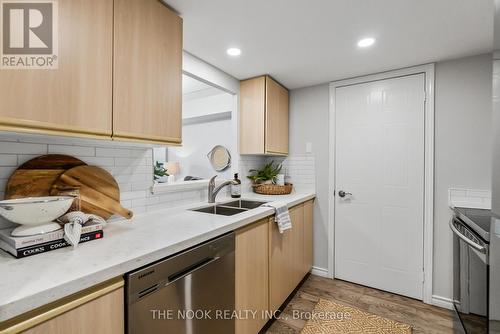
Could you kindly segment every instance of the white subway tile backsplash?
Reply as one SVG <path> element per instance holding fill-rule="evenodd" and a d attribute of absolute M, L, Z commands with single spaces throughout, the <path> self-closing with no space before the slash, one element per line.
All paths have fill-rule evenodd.
<path fill-rule="evenodd" d="M 17 166 L 18 160 L 17 155 L 11 154 L 0 154 L 0 166 Z"/>
<path fill-rule="evenodd" d="M 127 158 L 115 157 L 115 166 L 119 167 L 119 166 L 123 167 L 132 166 L 152 166 L 152 159 L 141 154 L 142 155 L 135 156 L 137 157 Z"/>
<path fill-rule="evenodd" d="M 137 199 L 146 198 L 147 195 L 146 191 L 132 191 L 128 192 L 121 192 L 120 196 L 122 200 Z"/>
<path fill-rule="evenodd" d="M 18 167 L 13 166 L 11 167 L 0 167 L 0 179 L 8 179 L 11 175 L 16 169 Z"/>
<path fill-rule="evenodd" d="M 81 157 L 81 160 L 85 162 L 85 163 L 89 165 L 93 165 L 103 167 L 111 167 L 111 170 L 113 170 L 114 164 L 114 159 L 109 157 Z"/>
<path fill-rule="evenodd" d="M 188 204 L 207 200 L 207 190 L 188 190 L 159 194 L 151 194 L 151 188 L 153 181 L 153 151 L 151 147 L 129 147 L 121 143 L 114 143 L 100 144 L 100 142 L 81 139 L 58 137 L 45 137 L 41 136 L 33 137 L 20 137 L 4 136 L 0 133 L 0 199 L 4 198 L 4 190 L 8 179 L 13 171 L 19 166 L 32 158 L 49 153 L 67 154 L 75 157 L 90 165 L 101 167 L 111 173 L 119 184 L 122 205 L 131 210 L 136 214 Z M 287 173 L 296 187 L 315 187 L 315 160 L 313 155 L 291 155 L 286 158 L 258 156 L 240 156 L 239 161 L 239 172 L 242 185 L 246 191 L 251 191 L 250 181 L 247 177 L 249 170 L 260 168 L 267 162 L 274 160 L 283 164 L 283 171 Z M 222 191 L 217 198 L 221 200 L 228 196 L 227 191 Z M 0 227 L 5 226 L 5 222 L 0 221 Z"/>
<path fill-rule="evenodd" d="M 94 157 L 95 155 L 95 148 L 93 147 L 78 146 L 58 145 L 48 145 L 48 153 L 51 154 L 63 154 L 75 156 L 86 157 Z"/>
<path fill-rule="evenodd" d="M 38 155 L 47 154 L 48 150 L 48 145 L 44 144 L 23 143 L 15 142 L 0 142 L 0 154 L 34 154 Z"/>
<path fill-rule="evenodd" d="M 448 199 L 450 207 L 463 207 L 485 209 L 491 209 L 491 191 L 487 190 L 460 189 L 455 188 L 450 188 L 448 192 Z"/>
<path fill-rule="evenodd" d="M 131 206 L 134 207 L 145 207 L 148 203 L 148 198 L 144 197 L 142 198 L 131 199 Z"/>
<path fill-rule="evenodd" d="M 41 155 L 39 154 L 19 154 L 17 155 L 18 161 L 18 166 L 20 166 L 26 162 L 30 160 L 39 156 Z"/>
<path fill-rule="evenodd" d="M 100 144 L 95 142 L 63 137 L 22 137 L 4 136 L 0 135 L 0 199 L 4 199 L 4 191 L 8 178 L 17 167 L 29 160 L 48 153 L 67 154 L 75 157 L 90 165 L 101 167 L 111 173 L 117 181 L 120 188 L 122 205 L 130 209 L 136 214 L 163 208 L 169 208 L 192 202 L 197 202 L 206 199 L 206 191 L 183 191 L 160 195 L 151 194 L 151 187 L 153 183 L 153 155 L 151 147 L 125 147 L 121 144 L 106 143 L 107 147 L 95 146 Z M 5 226 L 9 223 L 0 221 L 0 228 Z"/>
<path fill-rule="evenodd" d="M 131 150 L 127 149 L 119 148 L 98 148 L 100 147 L 96 148 L 96 156 L 99 157 L 131 157 Z"/>

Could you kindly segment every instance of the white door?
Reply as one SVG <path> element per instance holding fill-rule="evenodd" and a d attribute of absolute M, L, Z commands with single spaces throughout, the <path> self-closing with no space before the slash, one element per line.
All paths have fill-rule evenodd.
<path fill-rule="evenodd" d="M 424 155 L 424 122 L 425 74 L 413 75 L 335 88 L 335 95 L 335 192 L 335 277 L 341 279 L 422 300 L 423 272 Z M 347 193 L 343 198 L 339 194 L 340 190 Z"/>

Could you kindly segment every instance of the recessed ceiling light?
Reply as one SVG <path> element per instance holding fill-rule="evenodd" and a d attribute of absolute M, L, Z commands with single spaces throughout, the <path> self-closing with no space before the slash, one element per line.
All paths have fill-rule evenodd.
<path fill-rule="evenodd" d="M 237 56 L 241 55 L 241 49 L 237 48 L 228 48 L 226 52 L 228 55 L 233 56 Z"/>
<path fill-rule="evenodd" d="M 375 39 L 373 38 L 364 38 L 360 40 L 359 40 L 357 44 L 359 48 L 365 48 L 371 46 L 375 43 Z"/>

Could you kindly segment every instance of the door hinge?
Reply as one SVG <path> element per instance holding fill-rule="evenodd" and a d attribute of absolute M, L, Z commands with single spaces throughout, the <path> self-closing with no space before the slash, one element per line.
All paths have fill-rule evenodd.
<path fill-rule="evenodd" d="M 422 271 L 422 283 L 426 282 L 425 281 L 425 273 L 426 272 Z"/>
<path fill-rule="evenodd" d="M 423 101 L 426 102 L 427 100 L 427 94 L 425 90 L 423 96 Z"/>

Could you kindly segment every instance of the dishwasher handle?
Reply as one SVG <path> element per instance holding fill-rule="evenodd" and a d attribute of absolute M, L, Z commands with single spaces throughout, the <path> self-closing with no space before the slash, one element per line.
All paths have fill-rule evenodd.
<path fill-rule="evenodd" d="M 486 254 L 487 251 L 485 247 L 475 242 L 459 231 L 455 225 L 455 224 L 459 225 L 466 230 L 467 230 L 467 226 L 466 228 L 461 222 L 454 218 L 453 217 L 450 221 L 449 225 L 451 229 L 454 233 L 456 235 L 462 240 L 468 244 L 469 246 L 483 254 Z"/>
<path fill-rule="evenodd" d="M 198 262 L 188 266 L 171 275 L 168 276 L 167 283 L 164 285 L 166 286 L 170 285 L 194 272 L 220 259 L 220 258 L 221 257 L 218 256 L 214 257 L 209 257 L 202 260 Z"/>

